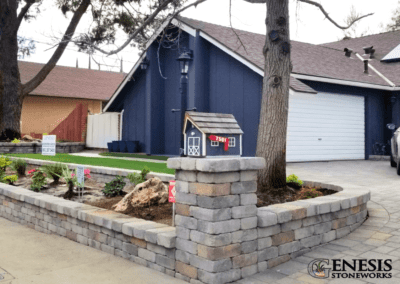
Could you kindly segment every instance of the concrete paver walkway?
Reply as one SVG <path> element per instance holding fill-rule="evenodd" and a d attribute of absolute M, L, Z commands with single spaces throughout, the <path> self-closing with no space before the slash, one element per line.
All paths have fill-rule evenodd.
<path fill-rule="evenodd" d="M 395 169 L 390 167 L 389 161 L 339 161 L 335 162 L 291 163 L 287 164 L 287 174 L 296 174 L 300 179 L 320 182 L 342 186 L 346 190 L 346 185 L 355 184 L 371 190 L 371 200 L 368 204 L 369 219 L 363 225 L 345 237 L 317 247 L 304 255 L 235 283 L 252 284 L 275 283 L 287 284 L 294 283 L 328 283 L 332 284 L 353 283 L 400 283 L 400 176 L 397 176 Z M 392 259 L 392 279 L 375 278 L 359 279 L 315 279 L 308 274 L 307 266 L 315 258 L 334 259 L 344 259 L 348 261 L 355 259 Z"/>
<path fill-rule="evenodd" d="M 117 284 L 122 283 L 145 284 L 158 284 L 162 283 L 169 284 L 188 284 L 183 281 L 154 270 L 124 259 L 69 240 L 56 235 L 49 235 L 36 231 L 17 223 L 12 222 L 0 217 L 0 277 L 0 284 L 87 284 L 91 283 L 102 284 Z"/>

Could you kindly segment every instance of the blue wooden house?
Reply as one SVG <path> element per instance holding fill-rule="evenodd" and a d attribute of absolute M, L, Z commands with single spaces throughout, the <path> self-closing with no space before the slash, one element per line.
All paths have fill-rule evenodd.
<path fill-rule="evenodd" d="M 232 114 L 244 134 L 241 143 L 243 156 L 255 156 L 264 70 L 263 48 L 266 35 L 237 30 L 235 35 L 231 28 L 181 17 L 172 21 L 172 26 L 163 25 L 146 46 L 146 50 L 115 92 L 103 110 L 123 113 L 120 126 L 123 140 L 136 140 L 140 142 L 142 152 L 158 155 L 178 155 L 185 142 L 182 133 L 185 113 L 195 109 L 200 113 Z M 292 41 L 290 53 L 293 68 L 290 82 L 287 139 L 287 161 L 315 161 L 365 159 L 374 154 L 373 145 L 377 142 L 387 142 L 392 133 L 384 127 L 388 123 L 400 124 L 400 63 L 396 51 L 400 42 L 400 31 L 396 31 L 320 45 Z M 170 37 L 159 37 L 164 29 Z M 236 33 L 245 46 L 246 51 L 237 39 Z"/>
<path fill-rule="evenodd" d="M 232 114 L 227 114 L 205 113 L 190 111 L 192 112 L 186 112 L 183 131 L 184 139 L 184 154 L 188 156 L 200 156 L 204 157 L 209 156 L 242 156 L 242 138 L 243 132 Z"/>

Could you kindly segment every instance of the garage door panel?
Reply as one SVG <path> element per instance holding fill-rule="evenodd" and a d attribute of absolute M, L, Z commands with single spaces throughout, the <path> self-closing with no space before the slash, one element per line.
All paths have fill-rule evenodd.
<path fill-rule="evenodd" d="M 365 129 L 364 106 L 364 97 L 358 96 L 330 94 L 326 93 L 310 94 L 303 94 L 295 93 L 290 95 L 287 140 L 287 161 L 312 161 L 335 160 L 358 159 L 364 159 L 365 153 Z"/>

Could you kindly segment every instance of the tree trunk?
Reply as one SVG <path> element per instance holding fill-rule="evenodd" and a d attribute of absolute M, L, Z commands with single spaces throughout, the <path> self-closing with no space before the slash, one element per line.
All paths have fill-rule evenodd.
<path fill-rule="evenodd" d="M 289 17 L 288 0 L 266 0 L 267 12 L 266 23 L 267 31 L 264 49 L 265 62 L 262 97 L 256 156 L 263 157 L 266 159 L 267 167 L 259 172 L 258 179 L 259 190 L 264 191 L 274 188 L 286 188 L 286 138 L 288 111 L 289 86 L 291 67 L 290 54 Z"/>
<path fill-rule="evenodd" d="M 18 51 L 17 30 L 15 26 L 17 19 L 17 1 L 11 1 L 1 0 L 0 12 L 2 28 L 2 31 L 0 43 L 0 54 L 5 56 L 0 56 L 0 71 L 2 74 L 2 119 L 0 127 L 0 140 L 7 139 L 20 138 L 20 122 L 22 103 L 20 77 L 18 65 Z"/>

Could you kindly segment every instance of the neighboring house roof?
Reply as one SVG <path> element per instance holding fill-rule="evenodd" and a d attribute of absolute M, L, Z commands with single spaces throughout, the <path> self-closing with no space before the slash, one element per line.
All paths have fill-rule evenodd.
<path fill-rule="evenodd" d="M 185 129 L 187 124 L 187 119 L 197 128 L 202 132 L 208 134 L 244 134 L 235 118 L 232 114 L 209 113 L 189 111 L 185 113 Z M 186 129 L 183 130 L 186 131 Z"/>
<path fill-rule="evenodd" d="M 400 62 L 381 62 L 380 60 L 388 54 L 400 44 L 400 30 L 394 31 L 366 36 L 358 38 L 343 40 L 336 42 L 326 43 L 321 46 L 323 46 L 336 49 L 341 51 L 345 48 L 353 49 L 354 52 L 358 52 L 360 55 L 364 55 L 363 47 L 368 47 L 373 46 L 373 49 L 375 49 L 374 57 L 369 63 L 391 81 L 398 86 L 400 86 Z M 362 58 L 368 59 L 370 55 L 366 55 Z"/>
<path fill-rule="evenodd" d="M 105 101 L 110 99 L 111 96 L 115 90 L 123 80 L 126 74 L 122 73 L 77 68 L 61 66 L 55 66 L 46 78 L 30 95 L 37 95 L 72 98 L 80 98 Z M 25 83 L 32 79 L 41 69 L 45 65 L 43 64 L 29 62 L 19 61 L 19 67 L 21 78 L 21 82 Z"/>
<path fill-rule="evenodd" d="M 378 75 L 371 71 L 368 75 L 364 73 L 363 62 L 353 55 L 351 59 L 345 56 L 343 50 L 332 48 L 335 43 L 329 46 L 317 45 L 295 41 L 291 41 L 291 59 L 293 66 L 292 74 L 300 74 L 328 78 L 350 81 L 366 83 L 377 85 L 390 86 L 387 82 Z M 264 70 L 264 57 L 262 52 L 265 42 L 265 34 L 258 34 L 235 29 L 235 33 L 230 27 L 221 26 L 187 18 L 180 17 L 179 20 L 190 26 L 203 32 L 237 54 Z M 396 41 L 392 36 L 387 43 L 387 53 L 399 44 L 399 40 Z M 391 67 L 386 71 L 391 72 L 391 77 L 396 75 L 395 68 Z M 396 85 L 400 85 L 400 78 L 397 78 Z M 369 42 L 365 45 L 375 45 L 375 42 Z M 380 72 L 380 66 L 377 65 L 376 67 Z M 236 34 L 240 37 L 241 41 L 238 40 Z M 385 71 L 384 75 L 390 76 Z M 243 49 L 242 42 L 245 47 Z M 372 61 L 372 65 L 376 62 Z"/>

